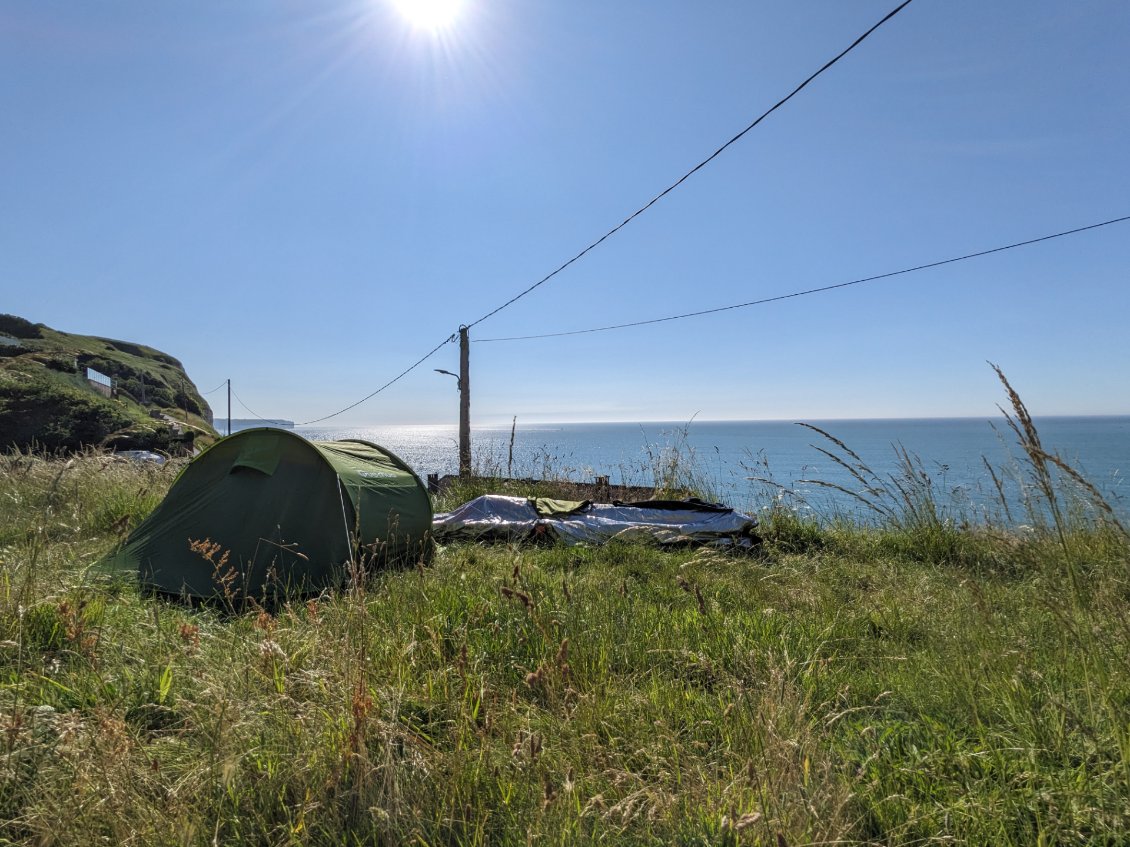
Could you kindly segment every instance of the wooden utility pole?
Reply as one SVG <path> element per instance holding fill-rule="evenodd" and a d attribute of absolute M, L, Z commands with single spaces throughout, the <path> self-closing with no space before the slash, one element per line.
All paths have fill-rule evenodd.
<path fill-rule="evenodd" d="M 227 381 L 227 435 L 231 436 L 231 394 L 230 377 Z"/>
<path fill-rule="evenodd" d="M 469 344 L 468 327 L 462 325 L 459 329 L 460 347 L 460 374 L 459 379 L 460 401 L 459 430 L 459 476 L 466 478 L 471 476 L 470 412 Z"/>

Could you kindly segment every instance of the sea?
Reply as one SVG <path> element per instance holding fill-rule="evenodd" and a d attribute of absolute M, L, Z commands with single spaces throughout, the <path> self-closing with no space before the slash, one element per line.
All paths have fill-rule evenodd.
<path fill-rule="evenodd" d="M 878 420 L 766 421 L 523 424 L 472 428 L 472 449 L 476 471 L 513 478 L 565 478 L 582 482 L 606 475 L 612 484 L 651 485 L 657 478 L 697 489 L 711 499 L 749 512 L 782 505 L 823 518 L 879 519 L 927 493 L 946 517 L 961 521 L 1023 524 L 1033 517 L 1028 505 L 1042 511 L 1024 451 L 1005 418 L 935 418 Z M 1044 450 L 1061 458 L 1098 492 L 1120 520 L 1130 520 L 1130 416 L 1040 417 L 1034 421 Z M 362 439 L 383 445 L 407 462 L 419 475 L 456 473 L 458 458 L 457 429 L 453 424 L 348 428 L 298 427 L 293 431 L 311 440 Z M 1101 511 L 1090 492 L 1056 471 L 1073 507 Z"/>

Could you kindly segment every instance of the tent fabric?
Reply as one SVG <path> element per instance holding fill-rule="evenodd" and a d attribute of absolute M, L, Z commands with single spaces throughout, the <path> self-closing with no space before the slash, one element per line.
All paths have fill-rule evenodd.
<path fill-rule="evenodd" d="M 287 430 L 262 428 L 243 431 L 219 441 L 191 462 L 177 478 L 163 502 L 131 533 L 122 546 L 102 563 L 105 569 L 136 572 L 143 587 L 165 593 L 206 599 L 229 595 L 255 598 L 316 592 L 341 581 L 344 568 L 361 546 L 368 546 L 381 561 L 392 561 L 422 554 L 430 542 L 431 502 L 423 482 L 402 460 L 380 446 L 363 441 L 311 442 Z M 218 547 L 210 558 L 191 544 L 207 540 Z"/>
<path fill-rule="evenodd" d="M 498 495 L 485 495 L 476 498 L 449 512 L 436 515 L 433 522 L 433 538 L 442 543 L 463 540 L 521 540 L 538 536 L 547 536 L 568 545 L 605 543 L 610 540 L 646 540 L 664 545 L 682 545 L 687 544 L 750 548 L 756 543 L 756 519 L 723 506 L 685 501 L 646 501 L 634 504 L 605 504 L 585 503 L 575 510 L 548 515 L 542 513 L 536 500 Z"/>

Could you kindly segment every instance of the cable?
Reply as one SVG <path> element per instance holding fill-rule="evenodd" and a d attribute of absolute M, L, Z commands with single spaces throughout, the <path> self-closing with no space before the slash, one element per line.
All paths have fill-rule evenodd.
<path fill-rule="evenodd" d="M 515 296 L 468 325 L 467 328 L 474 327 L 511 305 L 560 273 L 642 214 L 708 164 L 795 96 L 819 76 L 853 50 L 880 27 L 904 9 L 913 0 L 904 0 L 900 4 L 839 53 L 746 127 L 624 220 L 556 269 Z M 358 406 L 385 390 L 422 364 L 444 346 L 456 339 L 454 333 L 391 380 L 359 400 L 331 414 L 298 424 L 304 426 L 326 421 Z M 254 413 L 240 401 L 249 412 Z"/>
<path fill-rule="evenodd" d="M 514 303 L 548 281 L 580 259 L 642 214 L 704 167 L 757 126 L 766 118 L 789 101 L 813 81 L 859 45 L 880 27 L 904 9 L 913 0 L 905 0 L 851 43 L 848 47 L 831 59 L 783 98 L 707 157 L 621 222 L 560 266 L 515 296 L 468 325 L 471 329 Z"/>
<path fill-rule="evenodd" d="M 268 419 L 258 414 L 245 404 L 234 390 L 232 390 L 232 395 L 241 406 L 256 419 L 271 423 L 278 419 Z"/>
<path fill-rule="evenodd" d="M 954 263 L 1005 251 L 1128 221 L 1130 215 L 973 253 L 859 279 L 741 303 L 692 312 L 645 320 L 578 330 L 521 336 L 475 339 L 475 343 L 529 340 L 601 332 L 671 321 L 749 307 L 848 287 Z"/>
<path fill-rule="evenodd" d="M 380 393 L 395 383 L 422 364 L 444 346 L 456 339 L 456 334 L 452 334 L 422 357 L 399 374 L 374 391 L 357 401 L 331 414 L 298 424 L 298 426 L 305 426 L 328 420 L 354 408 Z"/>
<path fill-rule="evenodd" d="M 223 382 L 215 388 L 207 392 L 200 393 L 202 397 L 207 396 L 222 388 L 227 384 L 227 380 Z"/>

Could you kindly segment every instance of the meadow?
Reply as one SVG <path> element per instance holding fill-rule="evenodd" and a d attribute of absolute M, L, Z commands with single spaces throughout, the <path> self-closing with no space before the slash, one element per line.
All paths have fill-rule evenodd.
<path fill-rule="evenodd" d="M 871 479 L 844 444 L 828 448 L 860 474 L 860 494 L 883 520 L 805 519 L 775 496 L 762 513 L 763 544 L 756 555 L 620 544 L 591 548 L 464 544 L 441 548 L 429 565 L 369 573 L 361 561 L 347 587 L 276 610 L 196 608 L 140 595 L 134 585 L 96 575 L 89 568 L 159 502 L 179 467 L 132 464 L 95 451 L 66 459 L 13 453 L 0 459 L 0 843 L 36 845 L 587 844 L 815 845 L 820 844 L 1130 844 L 1130 535 L 1078 477 L 1043 446 L 1017 397 L 1012 427 L 1025 455 L 1031 510 L 1022 525 L 967 523 L 938 509 L 909 456 L 903 478 Z M 664 456 L 663 483 L 693 483 L 693 472 Z M 472 492 L 455 490 L 436 506 L 442 510 Z"/>

